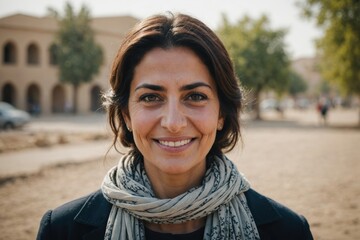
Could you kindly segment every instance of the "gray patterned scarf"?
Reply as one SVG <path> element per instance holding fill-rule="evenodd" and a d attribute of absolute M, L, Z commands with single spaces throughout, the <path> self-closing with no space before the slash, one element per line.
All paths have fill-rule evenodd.
<path fill-rule="evenodd" d="M 240 239 L 238 240 L 260 239 L 256 226 L 245 197 L 244 192 L 248 190 L 250 186 L 247 180 L 238 171 L 233 163 L 224 156 L 219 157 L 215 156 L 211 161 L 204 178 L 201 186 L 192 189 L 172 199 L 158 199 L 154 194 L 149 180 L 146 175 L 142 161 L 134 161 L 132 157 L 128 155 L 122 158 L 117 166 L 110 170 L 103 180 L 102 189 L 103 194 L 108 201 L 113 204 L 108 220 L 104 239 L 129 240 L 137 239 L 141 240 L 145 239 L 145 233 L 143 221 L 160 224 L 175 224 L 187 221 L 206 217 L 206 223 L 204 235 L 204 240 Z"/>

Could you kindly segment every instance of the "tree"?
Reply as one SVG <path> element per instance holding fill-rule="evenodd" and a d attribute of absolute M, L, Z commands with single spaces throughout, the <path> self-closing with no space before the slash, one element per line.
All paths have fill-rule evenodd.
<path fill-rule="evenodd" d="M 307 89 L 307 84 L 301 76 L 295 72 L 291 71 L 289 75 L 289 87 L 288 91 L 291 96 L 295 97 L 300 93 L 305 92 Z"/>
<path fill-rule="evenodd" d="M 343 0 L 339 1 L 331 0 L 307 0 L 298 4 L 305 16 L 316 19 L 317 25 L 325 30 L 325 34 L 317 42 L 317 46 L 321 59 L 322 57 L 321 71 L 325 80 L 334 82 L 347 94 L 354 94 L 360 97 L 360 0 Z M 359 115 L 359 126 L 360 124 L 360 113 Z"/>
<path fill-rule="evenodd" d="M 77 113 L 78 109 L 78 89 L 82 83 L 91 81 L 92 79 L 98 72 L 103 60 L 103 53 L 101 47 L 96 44 L 94 40 L 94 33 L 90 25 L 90 12 L 86 6 L 82 6 L 79 12 L 75 12 L 70 3 L 66 3 L 64 15 L 62 17 L 55 9 L 48 9 L 51 13 L 58 21 L 59 25 L 59 29 L 56 35 L 56 42 L 57 62 L 59 66 L 59 75 L 60 81 L 72 84 L 74 88 L 73 97 L 74 113 Z"/>
<path fill-rule="evenodd" d="M 285 50 L 284 37 L 287 31 L 283 30 L 271 30 L 269 24 L 269 20 L 266 16 L 262 16 L 259 20 L 254 20 L 246 16 L 235 24 L 231 25 L 224 14 L 222 24 L 219 29 L 218 32 L 230 54 L 234 63 L 235 70 L 241 82 L 246 88 L 250 89 L 255 97 L 254 108 L 255 106 L 256 119 L 261 119 L 259 104 L 259 98 L 262 91 L 269 89 L 275 90 L 279 94 L 287 90 L 289 78 L 289 62 L 287 54 Z"/>

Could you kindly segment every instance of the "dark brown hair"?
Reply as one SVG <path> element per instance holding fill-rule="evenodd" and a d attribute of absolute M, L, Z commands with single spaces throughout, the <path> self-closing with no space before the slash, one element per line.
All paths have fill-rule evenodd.
<path fill-rule="evenodd" d="M 147 18 L 136 25 L 126 36 L 121 45 L 113 64 L 110 79 L 111 90 L 105 96 L 105 101 L 104 103 L 108 110 L 108 117 L 109 123 L 114 134 L 113 144 L 115 147 L 119 140 L 123 146 L 132 148 L 133 154 L 141 154 L 135 144 L 132 134 L 126 127 L 124 116 L 128 116 L 128 103 L 130 92 L 130 87 L 136 65 L 140 62 L 144 55 L 152 49 L 156 47 L 167 49 L 180 46 L 190 48 L 204 62 L 215 82 L 220 104 L 220 113 L 224 120 L 224 125 L 222 130 L 217 132 L 216 138 L 209 154 L 220 154 L 232 150 L 241 137 L 240 130 L 239 114 L 242 107 L 242 97 L 238 80 L 235 74 L 231 60 L 223 44 L 213 31 L 203 23 L 197 19 L 187 15 L 181 14 L 168 14 L 164 15 L 157 15 Z"/>

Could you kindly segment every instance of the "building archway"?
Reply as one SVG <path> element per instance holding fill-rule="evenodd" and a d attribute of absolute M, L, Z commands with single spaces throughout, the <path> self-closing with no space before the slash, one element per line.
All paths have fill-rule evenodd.
<path fill-rule="evenodd" d="M 52 93 L 52 112 L 55 113 L 61 113 L 65 112 L 65 92 L 64 87 L 60 85 L 57 85 L 53 88 Z"/>
<path fill-rule="evenodd" d="M 91 95 L 91 105 L 90 110 L 93 112 L 103 112 L 103 110 L 104 110 L 102 106 L 101 95 L 101 88 L 98 86 L 96 85 L 91 88 L 90 97 Z"/>
<path fill-rule="evenodd" d="M 2 95 L 1 93 L 2 99 L 2 101 L 9 103 L 14 106 L 16 106 L 16 90 L 13 84 L 9 83 L 8 83 L 4 85 L 2 89 Z"/>
<path fill-rule="evenodd" d="M 8 42 L 4 45 L 3 50 L 3 63 L 6 64 L 15 64 L 17 59 L 17 50 L 15 44 L 12 42 Z"/>
<path fill-rule="evenodd" d="M 28 87 L 27 92 L 26 98 L 27 104 L 27 111 L 32 114 L 35 115 L 37 115 L 41 113 L 41 103 L 40 98 L 41 100 L 41 94 L 39 86 L 36 84 L 32 84 Z"/>
<path fill-rule="evenodd" d="M 36 65 L 40 63 L 40 58 L 39 47 L 35 44 L 33 43 L 29 45 L 27 49 L 27 63 L 31 65 Z"/>

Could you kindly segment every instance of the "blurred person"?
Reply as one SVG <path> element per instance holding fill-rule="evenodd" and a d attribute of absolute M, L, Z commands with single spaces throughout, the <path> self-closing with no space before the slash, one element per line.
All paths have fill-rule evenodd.
<path fill-rule="evenodd" d="M 120 144 L 131 149 L 105 177 L 100 190 L 47 212 L 42 218 L 37 239 L 211 239 L 313 239 L 306 219 L 291 210 L 251 189 L 249 182 L 237 169 L 233 162 L 223 154 L 233 149 L 241 138 L 239 116 L 242 106 L 242 93 L 229 56 L 222 43 L 212 30 L 195 18 L 181 14 L 173 15 L 169 13 L 165 15 L 155 15 L 140 22 L 124 39 L 114 61 L 110 81 L 111 89 L 105 96 L 109 122 L 114 134 L 113 146 Z"/>
<path fill-rule="evenodd" d="M 317 108 L 320 118 L 320 123 L 324 125 L 327 125 L 327 119 L 328 113 L 330 106 L 330 101 L 325 97 L 323 97 L 318 101 Z"/>

